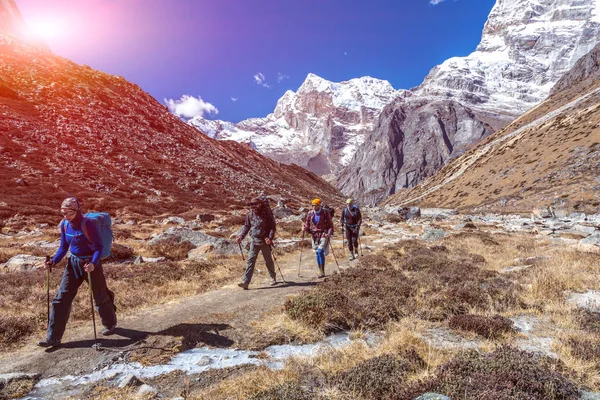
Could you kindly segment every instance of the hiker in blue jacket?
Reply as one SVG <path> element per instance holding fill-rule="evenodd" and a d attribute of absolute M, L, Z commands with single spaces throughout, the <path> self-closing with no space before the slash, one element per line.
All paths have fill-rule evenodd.
<path fill-rule="evenodd" d="M 359 208 L 351 198 L 346 200 L 347 207 L 342 212 L 340 221 L 342 230 L 344 230 L 346 237 L 350 254 L 349 261 L 353 260 L 359 256 L 359 242 L 358 244 L 360 227 L 362 223 L 362 216 Z"/>
<path fill-rule="evenodd" d="M 45 268 L 50 268 L 61 261 L 69 249 L 71 253 L 62 277 L 59 290 L 52 302 L 52 306 L 46 339 L 37 344 L 42 347 L 56 347 L 60 345 L 70 313 L 72 303 L 81 284 L 87 280 L 87 272 L 91 275 L 93 298 L 104 328 L 102 335 L 107 336 L 112 334 L 117 326 L 116 309 L 114 305 L 114 293 L 107 288 L 105 277 L 103 272 L 101 256 L 103 251 L 103 244 L 95 224 L 91 221 L 83 217 L 79 201 L 72 197 L 64 200 L 61 206 L 61 213 L 65 218 L 60 225 L 60 246 L 53 258 L 45 263 Z"/>

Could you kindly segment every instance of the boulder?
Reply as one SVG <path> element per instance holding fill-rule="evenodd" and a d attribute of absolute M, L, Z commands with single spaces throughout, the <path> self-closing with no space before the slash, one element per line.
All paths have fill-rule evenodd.
<path fill-rule="evenodd" d="M 447 233 L 443 230 L 439 229 L 427 229 L 423 234 L 421 237 L 422 240 L 431 241 L 438 241 L 442 239 L 446 236 Z"/>
<path fill-rule="evenodd" d="M 185 222 L 184 218 L 172 216 L 164 219 L 163 218 L 162 224 L 165 225 L 170 224 L 174 224 L 183 225 Z"/>
<path fill-rule="evenodd" d="M 444 395 L 436 393 L 426 393 L 414 399 L 417 400 L 451 400 L 450 398 Z"/>
<path fill-rule="evenodd" d="M 223 254 L 237 254 L 239 249 L 236 243 L 232 241 L 208 235 L 200 231 L 195 231 L 188 228 L 176 227 L 172 227 L 154 237 L 148 244 L 153 245 L 163 240 L 174 238 L 179 242 L 188 241 L 198 248 L 207 245 L 212 245 L 214 253 Z"/>
<path fill-rule="evenodd" d="M 280 219 L 281 219 L 294 215 L 294 212 L 290 209 L 286 207 L 276 207 L 272 210 L 275 218 Z"/>
<path fill-rule="evenodd" d="M 140 386 L 143 384 L 134 374 L 129 374 L 123 378 L 119 381 L 118 387 L 122 389 L 127 387 L 131 387 Z"/>
<path fill-rule="evenodd" d="M 12 272 L 18 271 L 22 271 L 35 270 L 41 268 L 45 261 L 45 257 L 40 257 L 29 255 L 23 254 L 19 254 L 14 256 L 5 264 L 5 268 Z"/>
<path fill-rule="evenodd" d="M 412 219 L 420 218 L 421 216 L 421 209 L 418 207 L 401 207 L 397 209 L 397 212 L 401 219 L 405 221 L 414 220 Z"/>

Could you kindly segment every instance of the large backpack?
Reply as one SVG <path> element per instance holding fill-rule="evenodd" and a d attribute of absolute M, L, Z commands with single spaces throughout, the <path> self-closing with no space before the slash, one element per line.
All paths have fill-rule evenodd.
<path fill-rule="evenodd" d="M 105 212 L 89 212 L 83 215 L 84 219 L 91 220 L 95 225 L 103 245 L 103 251 L 101 255 L 101 259 L 108 258 L 111 254 L 111 249 L 113 241 L 112 223 L 110 215 Z M 85 227 L 85 221 L 82 221 L 82 230 L 88 241 L 92 242 L 91 238 Z M 63 223 L 63 229 L 66 229 L 66 225 Z"/>
<path fill-rule="evenodd" d="M 331 218 L 333 219 L 334 217 L 335 212 L 334 208 L 328 205 L 323 205 L 323 209 L 327 212 L 328 212 Z"/>

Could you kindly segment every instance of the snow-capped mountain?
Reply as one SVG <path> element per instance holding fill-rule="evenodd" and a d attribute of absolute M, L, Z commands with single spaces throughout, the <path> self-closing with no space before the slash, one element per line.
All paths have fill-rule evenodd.
<path fill-rule="evenodd" d="M 188 122 L 212 138 L 250 143 L 257 151 L 281 162 L 298 164 L 322 175 L 335 173 L 349 162 L 358 147 L 364 140 L 364 134 L 374 129 L 374 123 L 384 106 L 396 98 L 410 94 L 406 91 L 396 91 L 389 82 L 369 77 L 363 77 L 337 83 L 326 80 L 310 73 L 296 92 L 289 90 L 279 99 L 273 113 L 263 118 L 248 119 L 236 124 L 224 121 L 195 118 Z"/>
<path fill-rule="evenodd" d="M 492 118 L 491 125 L 499 128 L 537 104 L 548 96 L 552 87 L 566 72 L 570 70 L 578 59 L 590 51 L 600 39 L 600 0 L 497 0 L 484 27 L 481 42 L 473 53 L 466 57 L 454 57 L 433 68 L 422 84 L 413 90 L 416 95 L 452 98 Z"/>
<path fill-rule="evenodd" d="M 485 25 L 481 42 L 473 53 L 466 57 L 451 58 L 433 69 L 421 85 L 402 101 L 396 101 L 385 108 L 374 131 L 367 138 L 352 160 L 336 177 L 337 185 L 345 194 L 360 198 L 368 202 L 378 202 L 404 188 L 414 187 L 493 131 L 501 128 L 546 98 L 557 81 L 574 66 L 577 61 L 600 41 L 600 0 L 497 0 Z"/>

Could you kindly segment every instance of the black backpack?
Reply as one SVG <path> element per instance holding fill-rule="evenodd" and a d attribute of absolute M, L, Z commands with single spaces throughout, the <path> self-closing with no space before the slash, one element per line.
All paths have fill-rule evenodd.
<path fill-rule="evenodd" d="M 328 205 L 323 205 L 323 209 L 327 212 L 328 212 L 332 219 L 334 217 L 335 213 L 335 209 L 332 207 Z"/>

